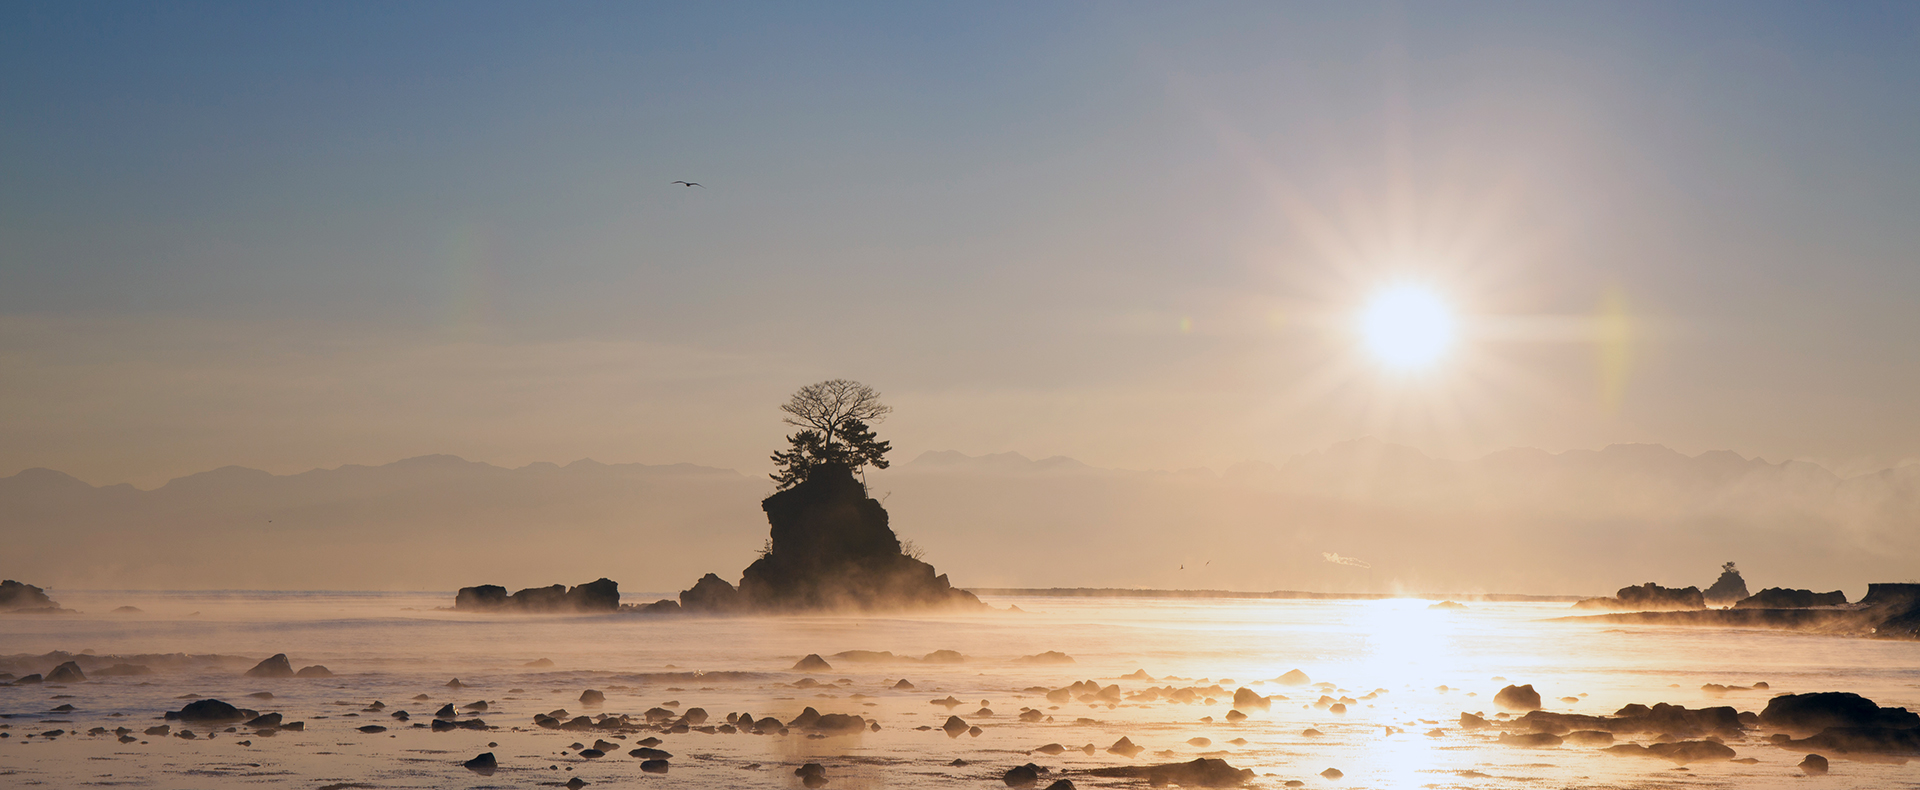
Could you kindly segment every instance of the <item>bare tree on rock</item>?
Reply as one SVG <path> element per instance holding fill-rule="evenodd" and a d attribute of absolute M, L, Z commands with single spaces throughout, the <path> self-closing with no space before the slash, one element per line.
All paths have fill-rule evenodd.
<path fill-rule="evenodd" d="M 806 386 L 795 392 L 788 403 L 780 408 L 789 415 L 782 421 L 793 426 L 819 431 L 826 447 L 832 448 L 836 436 L 849 419 L 868 424 L 878 424 L 893 408 L 880 403 L 878 391 L 859 382 L 842 379 L 834 379 Z"/>

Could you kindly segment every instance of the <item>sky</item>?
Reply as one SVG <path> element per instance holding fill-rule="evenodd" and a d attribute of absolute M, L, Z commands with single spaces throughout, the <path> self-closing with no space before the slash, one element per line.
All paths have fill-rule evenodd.
<path fill-rule="evenodd" d="M 761 472 L 784 431 L 777 407 L 799 385 L 840 376 L 873 384 L 897 410 L 880 431 L 900 450 L 1066 455 L 1108 468 L 1175 469 L 1273 461 L 1366 435 L 1458 459 L 1516 446 L 1561 450 L 1640 441 L 1867 472 L 1920 458 L 1920 346 L 1920 6 L 1870 3 L 769 3 L 7 3 L 0 13 L 0 362 L 0 475 L 47 466 L 96 484 L 152 485 L 229 463 L 281 473 L 442 453 L 511 466 L 537 461 L 686 462 Z M 1456 342 L 1429 368 L 1388 370 L 1361 347 L 1355 319 L 1372 294 L 1410 283 L 1439 296 L 1459 322 Z"/>

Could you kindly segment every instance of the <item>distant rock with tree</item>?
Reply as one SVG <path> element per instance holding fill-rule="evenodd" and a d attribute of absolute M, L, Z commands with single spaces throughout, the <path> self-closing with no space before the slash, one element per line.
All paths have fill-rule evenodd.
<path fill-rule="evenodd" d="M 1733 605 L 1749 597 L 1748 587 L 1733 562 L 1728 562 L 1723 565 L 1723 571 L 1719 577 L 1703 594 L 1705 602 L 1710 605 L 1721 606 Z"/>
<path fill-rule="evenodd" d="M 985 606 L 971 593 L 956 588 L 931 565 L 909 554 L 890 526 L 888 514 L 856 475 L 865 467 L 886 468 L 890 443 L 877 439 L 871 427 L 892 411 L 872 388 L 858 382 L 836 379 L 802 387 L 782 408 L 787 423 L 802 429 L 787 437 L 788 448 L 771 456 L 778 469 L 770 476 L 780 490 L 762 501 L 772 531 L 765 552 L 745 570 L 737 588 L 710 573 L 674 601 L 641 607 L 651 611 L 682 611 L 711 614 L 946 608 L 976 609 Z"/>

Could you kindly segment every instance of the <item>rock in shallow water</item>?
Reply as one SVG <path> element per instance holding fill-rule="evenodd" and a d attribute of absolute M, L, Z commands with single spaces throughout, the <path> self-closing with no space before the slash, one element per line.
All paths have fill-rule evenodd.
<path fill-rule="evenodd" d="M 479 755 L 461 764 L 469 770 L 482 775 L 491 776 L 497 769 L 497 762 L 493 752 L 487 752 Z"/>
<path fill-rule="evenodd" d="M 1495 704 L 1503 708 L 1528 711 L 1538 710 L 1542 707 L 1540 694 L 1530 684 L 1525 685 L 1509 685 L 1501 689 L 1495 696 Z"/>
<path fill-rule="evenodd" d="M 256 678 L 293 678 L 296 674 L 286 654 L 277 654 L 260 662 L 254 667 L 245 673 L 245 677 Z"/>

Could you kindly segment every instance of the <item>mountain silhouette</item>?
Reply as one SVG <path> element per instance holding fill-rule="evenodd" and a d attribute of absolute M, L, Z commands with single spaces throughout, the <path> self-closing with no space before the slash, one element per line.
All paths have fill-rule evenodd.
<path fill-rule="evenodd" d="M 901 540 L 912 542 L 955 578 L 983 587 L 1144 587 L 1260 590 L 1517 592 L 1600 595 L 1633 583 L 1707 587 L 1731 559 L 1754 586 L 1864 592 L 1867 581 L 1906 581 L 1920 560 L 1920 466 L 1846 477 L 1805 462 L 1771 463 L 1721 451 L 1689 456 L 1657 444 L 1552 453 L 1523 447 L 1467 460 L 1436 459 L 1403 446 L 1362 438 L 1275 463 L 1242 463 L 1223 471 L 1133 471 L 1094 467 L 1073 459 L 932 452 L 866 476 Z M 0 525 L 7 536 L 0 575 L 48 587 L 215 589 L 455 589 L 482 579 L 518 589 L 564 579 L 611 578 L 634 596 L 686 589 L 710 570 L 747 567 L 767 536 L 760 504 L 772 489 L 759 474 L 687 465 L 537 463 L 513 469 L 438 455 L 280 475 L 232 466 L 179 478 L 151 491 L 124 485 L 94 486 L 53 470 L 31 469 L 0 480 Z M 1327 555 L 1360 560 L 1366 566 L 1327 561 Z"/>

